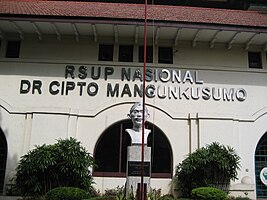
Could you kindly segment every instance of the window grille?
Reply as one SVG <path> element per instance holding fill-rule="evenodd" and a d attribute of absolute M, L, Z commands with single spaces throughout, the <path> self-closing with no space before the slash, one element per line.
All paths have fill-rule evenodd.
<path fill-rule="evenodd" d="M 255 155 L 255 168 L 256 184 L 256 188 L 257 198 L 267 198 L 267 186 L 263 184 L 260 178 L 260 174 L 261 170 L 265 167 L 267 167 L 267 132 L 263 137 L 258 144 Z"/>

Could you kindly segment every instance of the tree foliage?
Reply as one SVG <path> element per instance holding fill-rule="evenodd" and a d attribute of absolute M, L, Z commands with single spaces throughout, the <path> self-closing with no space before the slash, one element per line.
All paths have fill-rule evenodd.
<path fill-rule="evenodd" d="M 176 176 L 178 180 L 178 185 L 181 191 L 183 196 L 188 196 L 194 188 L 210 186 L 215 188 L 227 190 L 230 184 L 230 180 L 234 180 L 237 179 L 237 171 L 240 167 L 240 157 L 237 155 L 232 147 L 221 145 L 216 142 L 213 143 L 197 150 L 191 154 L 181 163 L 176 167 Z"/>
<path fill-rule="evenodd" d="M 58 140 L 56 144 L 50 145 L 45 144 L 41 146 L 37 146 L 32 150 L 25 155 L 21 157 L 19 164 L 17 168 L 16 181 L 16 185 L 19 189 L 23 196 L 36 196 L 43 195 L 47 192 L 53 188 L 61 186 L 76 187 L 84 189 L 90 192 L 92 185 L 92 178 L 90 169 L 94 164 L 94 159 L 87 151 L 84 147 L 82 147 L 80 142 L 73 138 L 68 139 L 62 139 Z"/>

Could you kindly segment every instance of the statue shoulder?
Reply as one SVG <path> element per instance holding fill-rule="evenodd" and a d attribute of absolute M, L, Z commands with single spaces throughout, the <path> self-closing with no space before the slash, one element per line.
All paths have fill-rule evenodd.
<path fill-rule="evenodd" d="M 132 129 L 125 129 L 125 132 L 130 133 L 128 132 L 132 132 Z"/>
<path fill-rule="evenodd" d="M 145 129 L 145 133 L 148 134 L 152 131 L 149 129 Z"/>
<path fill-rule="evenodd" d="M 129 134 L 130 135 L 132 135 L 136 133 L 133 129 L 125 129 L 125 132 Z"/>

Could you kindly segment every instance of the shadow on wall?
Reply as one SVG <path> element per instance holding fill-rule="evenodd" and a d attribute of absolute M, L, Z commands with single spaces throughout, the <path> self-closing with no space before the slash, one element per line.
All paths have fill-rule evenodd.
<path fill-rule="evenodd" d="M 4 189 L 5 176 L 6 172 L 7 155 L 7 143 L 5 135 L 2 129 L 1 128 L 2 116 L 0 112 L 0 193 L 3 193 Z"/>
<path fill-rule="evenodd" d="M 15 170 L 13 166 L 17 163 L 18 157 L 17 159 L 17 155 L 12 156 L 12 159 L 9 154 L 8 156 L 9 149 L 7 140 L 8 136 L 8 131 L 2 129 L 2 116 L 0 111 L 0 194 L 12 193 L 12 191 L 10 191 L 10 187 L 13 188 L 14 188 L 15 179 Z"/>

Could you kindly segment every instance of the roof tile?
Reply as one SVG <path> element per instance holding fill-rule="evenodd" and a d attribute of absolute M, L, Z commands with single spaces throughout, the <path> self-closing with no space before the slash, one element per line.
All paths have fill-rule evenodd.
<path fill-rule="evenodd" d="M 55 1 L 37 0 L 0 0 L 0 16 L 4 14 L 7 15 L 24 15 L 39 16 L 62 17 L 85 17 L 92 18 L 129 19 L 139 20 L 144 19 L 144 5 L 140 4 L 112 3 L 90 2 Z M 256 11 L 230 10 L 223 9 L 207 8 L 176 6 L 154 5 L 148 5 L 148 19 L 162 21 L 185 22 L 197 23 L 218 24 L 245 26 L 250 26 L 267 27 L 267 13 Z"/>

